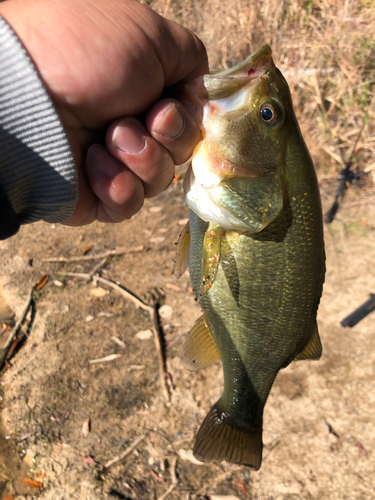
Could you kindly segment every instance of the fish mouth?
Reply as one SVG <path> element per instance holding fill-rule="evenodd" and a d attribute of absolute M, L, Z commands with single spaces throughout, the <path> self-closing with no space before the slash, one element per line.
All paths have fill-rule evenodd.
<path fill-rule="evenodd" d="M 226 70 L 217 73 L 204 75 L 203 80 L 206 93 L 201 96 L 210 101 L 225 98 L 230 96 L 237 92 L 244 87 L 255 83 L 272 63 L 272 51 L 269 45 L 264 45 L 244 61 Z"/>
<path fill-rule="evenodd" d="M 243 103 L 239 102 L 243 99 L 243 94 L 238 97 L 238 92 L 246 88 L 246 94 L 253 87 L 267 70 L 273 63 L 272 56 L 272 51 L 269 45 L 264 45 L 244 61 L 229 69 L 214 73 L 204 75 L 184 85 L 182 93 L 179 97 L 200 126 L 203 139 L 206 134 L 203 123 L 204 120 L 205 108 L 210 110 L 219 114 L 228 114 L 228 105 L 233 109 L 231 118 L 235 119 L 237 115 L 242 116 Z M 219 100 L 229 98 L 229 104 L 223 107 Z"/>

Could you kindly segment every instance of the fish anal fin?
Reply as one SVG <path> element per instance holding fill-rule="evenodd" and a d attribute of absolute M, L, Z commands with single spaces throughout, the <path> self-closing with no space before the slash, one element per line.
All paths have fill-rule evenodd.
<path fill-rule="evenodd" d="M 318 330 L 317 324 L 315 324 L 313 332 L 308 342 L 303 349 L 294 360 L 295 361 L 305 360 L 309 359 L 312 360 L 316 360 L 320 358 L 322 354 L 322 346 Z"/>
<path fill-rule="evenodd" d="M 196 459 L 205 462 L 220 462 L 224 460 L 231 463 L 249 466 L 256 470 L 260 469 L 262 458 L 262 421 L 255 428 L 249 428 L 237 425 L 233 419 L 220 409 L 221 403 L 220 399 L 211 409 L 201 426 L 196 437 L 193 453 Z"/>
<path fill-rule="evenodd" d="M 195 371 L 208 366 L 215 361 L 220 358 L 220 353 L 214 341 L 209 324 L 204 314 L 196 322 L 188 334 L 185 342 L 182 348 L 181 355 L 181 361 L 184 366 L 191 370 Z"/>
<path fill-rule="evenodd" d="M 206 231 L 203 242 L 202 272 L 202 277 L 199 295 L 201 299 L 208 291 L 210 289 L 216 278 L 217 271 L 219 266 L 221 251 L 221 234 L 223 230 L 218 224 L 210 223 Z"/>
<path fill-rule="evenodd" d="M 178 279 L 183 275 L 186 270 L 188 266 L 189 253 L 190 249 L 190 225 L 188 221 L 180 235 L 177 244 L 175 261 L 174 262 L 173 272 L 174 276 Z"/>

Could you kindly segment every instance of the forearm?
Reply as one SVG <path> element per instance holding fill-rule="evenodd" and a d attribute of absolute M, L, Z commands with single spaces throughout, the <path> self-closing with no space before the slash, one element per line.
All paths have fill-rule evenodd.
<path fill-rule="evenodd" d="M 63 127 L 53 104 L 36 70 L 22 45 L 7 23 L 0 16 L 0 238 L 3 239 L 15 234 L 21 225 L 42 219 L 48 222 L 61 222 L 68 218 L 74 210 L 78 193 L 77 176 L 73 156 Z"/>

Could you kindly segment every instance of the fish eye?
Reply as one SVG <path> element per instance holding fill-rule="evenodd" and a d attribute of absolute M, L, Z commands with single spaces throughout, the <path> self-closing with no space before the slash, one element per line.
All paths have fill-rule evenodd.
<path fill-rule="evenodd" d="M 277 107 L 269 103 L 265 103 L 261 106 L 260 111 L 260 113 L 262 121 L 267 125 L 272 126 L 278 123 L 279 119 L 279 113 Z"/>

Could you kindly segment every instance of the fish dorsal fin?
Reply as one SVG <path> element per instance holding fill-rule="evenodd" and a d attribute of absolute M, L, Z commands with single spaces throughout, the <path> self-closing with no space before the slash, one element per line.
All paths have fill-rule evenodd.
<path fill-rule="evenodd" d="M 312 360 L 316 360 L 320 358 L 322 354 L 322 346 L 318 330 L 316 322 L 312 334 L 308 342 L 303 349 L 295 359 L 295 361 L 311 359 Z"/>
<path fill-rule="evenodd" d="M 200 299 L 208 292 L 215 280 L 220 261 L 221 247 L 221 235 L 223 230 L 218 224 L 210 223 L 204 236 L 203 245 L 202 270 L 202 276 L 199 297 Z"/>
<path fill-rule="evenodd" d="M 209 324 L 205 315 L 202 315 L 195 323 L 193 327 L 188 334 L 182 349 L 181 356 L 181 361 L 184 366 L 190 370 L 195 371 L 208 366 L 215 361 L 220 358 L 220 354 L 213 338 Z"/>
<path fill-rule="evenodd" d="M 176 253 L 174 264 L 173 271 L 174 276 L 178 279 L 183 275 L 186 270 L 188 266 L 189 253 L 190 249 L 190 225 L 189 221 L 188 221 L 181 233 L 178 240 L 177 244 Z"/>

